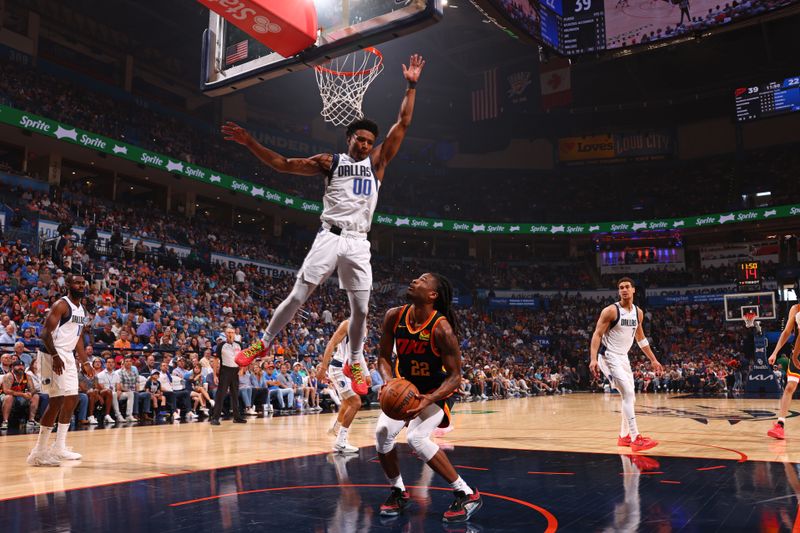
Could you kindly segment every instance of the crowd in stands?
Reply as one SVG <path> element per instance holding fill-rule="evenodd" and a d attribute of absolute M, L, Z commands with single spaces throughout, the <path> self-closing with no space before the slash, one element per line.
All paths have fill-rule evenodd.
<path fill-rule="evenodd" d="M 446 169 L 435 180 L 426 175 L 426 165 L 416 165 L 401 153 L 391 171 L 398 179 L 387 179 L 382 191 L 380 209 L 385 212 L 457 219 L 505 222 L 589 222 L 673 217 L 748 208 L 741 196 L 756 175 L 759 186 L 771 190 L 771 204 L 787 203 L 797 196 L 799 187 L 793 173 L 800 163 L 800 151 L 790 145 L 729 156 L 720 156 L 698 161 L 649 163 L 631 165 L 567 168 L 536 172 Z M 0 102 L 232 175 L 246 178 L 284 192 L 318 201 L 323 191 L 323 180 L 298 179 L 279 174 L 264 166 L 244 148 L 224 141 L 214 125 L 186 120 L 154 111 L 132 102 L 121 102 L 77 84 L 7 60 L 0 60 L 4 76 L 0 80 Z M 597 202 L 597 198 L 607 197 L 609 190 L 614 191 L 614 202 Z M 687 188 L 704 191 L 703 195 L 685 195 Z M 414 184 L 423 183 L 427 194 L 421 196 Z M 629 186 L 632 182 L 649 184 L 646 188 Z M 571 206 L 566 214 L 563 205 Z"/>
<path fill-rule="evenodd" d="M 237 340 L 244 346 L 262 333 L 277 305 L 290 290 L 293 276 L 271 277 L 249 267 L 232 272 L 221 267 L 206 271 L 178 266 L 170 268 L 141 259 L 113 260 L 82 254 L 70 267 L 87 273 L 88 288 L 84 303 L 91 314 L 85 341 L 99 377 L 83 381 L 77 423 L 148 421 L 158 416 L 186 420 L 205 417 L 214 397 L 217 383 L 215 352 L 226 326 L 235 327 Z M 539 311 L 488 311 L 473 307 L 458 310 L 464 373 L 460 394 L 467 400 L 584 390 L 602 390 L 603 384 L 588 374 L 587 347 L 602 303 L 578 297 L 557 296 L 546 299 Z M 335 283 L 322 285 L 277 340 L 266 357 L 241 373 L 241 399 L 248 415 L 273 408 L 284 414 L 319 411 L 322 398 L 337 403 L 328 386 L 316 377 L 316 367 L 330 335 L 347 313 L 347 302 Z M 654 347 L 668 371 L 656 377 L 638 352 L 632 356 L 638 388 L 642 391 L 667 390 L 718 392 L 735 387 L 734 378 L 743 361 L 740 332 L 724 328 L 720 308 L 708 305 L 675 306 L 648 313 L 646 325 Z M 24 250 L 22 244 L 4 243 L 0 248 L 0 325 L 4 329 L 0 341 L 6 351 L 0 372 L 8 374 L 17 358 L 25 363 L 32 389 L 37 387 L 33 356 L 46 312 L 62 294 L 68 270 L 50 257 L 39 257 Z M 373 292 L 366 352 L 374 359 L 383 314 L 387 309 L 402 302 L 400 278 L 380 279 L 385 271 L 411 279 L 419 265 L 406 264 L 401 271 L 376 268 L 378 285 L 388 289 Z M 38 405 L 39 411 L 47 404 L 44 398 Z"/>

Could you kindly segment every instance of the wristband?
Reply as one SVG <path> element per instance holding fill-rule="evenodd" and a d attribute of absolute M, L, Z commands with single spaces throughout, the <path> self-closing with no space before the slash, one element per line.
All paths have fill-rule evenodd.
<path fill-rule="evenodd" d="M 415 89 L 417 82 L 408 82 L 408 89 Z"/>
<path fill-rule="evenodd" d="M 649 342 L 647 338 L 645 336 L 645 338 L 639 341 L 637 341 L 638 346 L 641 348 L 645 348 L 645 347 L 649 346 Z"/>

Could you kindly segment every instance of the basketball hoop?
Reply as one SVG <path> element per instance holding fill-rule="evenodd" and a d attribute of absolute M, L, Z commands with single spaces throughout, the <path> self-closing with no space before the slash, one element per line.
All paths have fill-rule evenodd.
<path fill-rule="evenodd" d="M 752 313 L 748 312 L 743 315 L 743 319 L 747 328 L 751 328 L 755 326 L 755 322 L 757 317 L 756 313 Z"/>
<path fill-rule="evenodd" d="M 325 120 L 337 126 L 348 125 L 364 116 L 361 108 L 364 95 L 371 83 L 383 71 L 383 58 L 381 53 L 372 46 L 340 57 L 336 57 L 324 66 L 320 65 L 314 68 L 323 104 L 321 114 Z"/>

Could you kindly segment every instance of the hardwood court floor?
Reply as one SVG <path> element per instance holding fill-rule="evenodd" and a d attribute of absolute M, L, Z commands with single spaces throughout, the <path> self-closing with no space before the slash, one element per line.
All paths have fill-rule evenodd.
<path fill-rule="evenodd" d="M 83 460 L 57 468 L 30 468 L 25 463 L 26 455 L 35 442 L 36 435 L 14 435 L 0 437 L 0 461 L 3 481 L 0 485 L 0 500 L 18 497 L 178 474 L 330 452 L 332 437 L 326 433 L 335 414 L 312 414 L 286 417 L 250 418 L 247 424 L 235 425 L 227 421 L 215 428 L 204 422 L 169 425 L 131 426 L 69 432 L 68 445 L 84 455 Z M 619 396 L 606 394 L 571 394 L 565 395 L 457 404 L 454 410 L 455 430 L 438 441 L 453 446 L 558 452 L 582 452 L 596 454 L 623 454 L 631 450 L 616 447 L 616 437 L 619 426 Z M 659 446 L 644 453 L 652 456 L 757 461 L 800 462 L 800 420 L 788 419 L 786 442 L 767 438 L 766 433 L 776 418 L 778 399 L 741 399 L 691 398 L 663 394 L 638 396 L 637 412 L 640 431 L 660 441 Z M 349 441 L 373 456 L 373 432 L 378 410 L 361 411 L 351 429 Z"/>

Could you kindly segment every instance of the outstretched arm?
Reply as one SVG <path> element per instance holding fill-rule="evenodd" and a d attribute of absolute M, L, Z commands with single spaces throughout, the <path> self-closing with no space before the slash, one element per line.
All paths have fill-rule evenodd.
<path fill-rule="evenodd" d="M 331 168 L 333 156 L 329 154 L 320 154 L 307 158 L 287 158 L 263 146 L 246 130 L 233 122 L 229 121 L 220 128 L 226 140 L 236 142 L 246 147 L 266 165 L 277 171 L 287 173 L 308 176 L 327 174 Z"/>
<path fill-rule="evenodd" d="M 410 125 L 414 108 L 416 91 L 415 87 L 420 77 L 425 62 L 421 55 L 415 54 L 410 57 L 409 66 L 403 65 L 403 74 L 408 83 L 405 95 L 400 110 L 397 121 L 390 129 L 385 140 L 373 153 L 373 161 L 376 171 L 376 178 L 382 182 L 385 167 L 396 155 Z"/>

